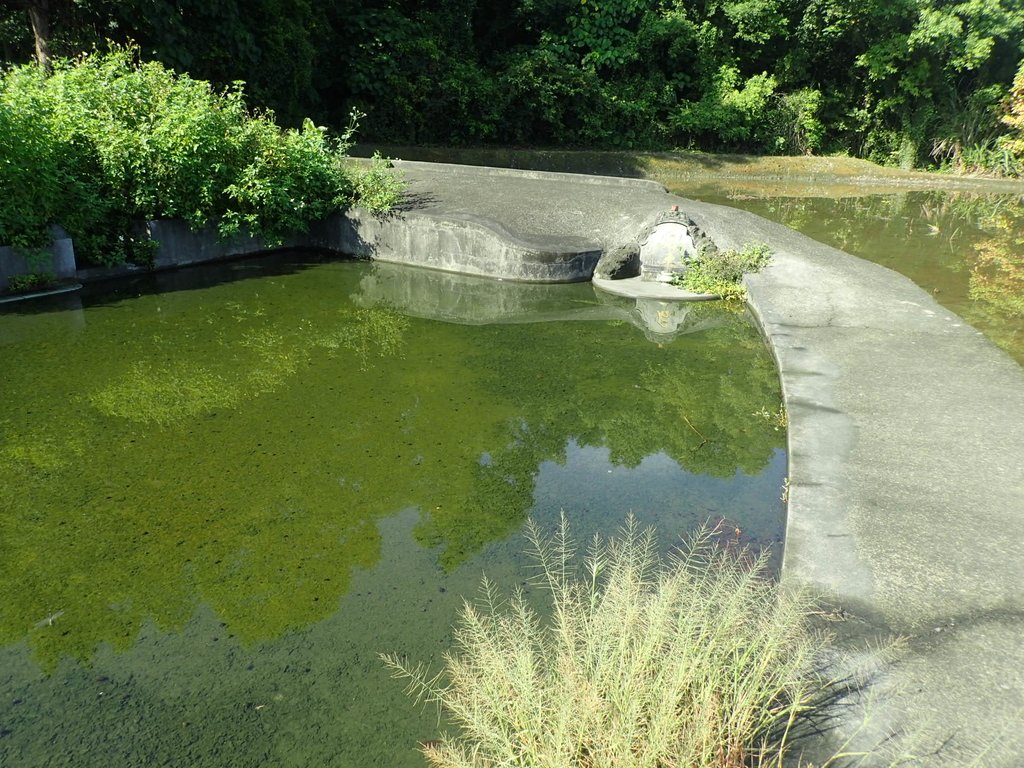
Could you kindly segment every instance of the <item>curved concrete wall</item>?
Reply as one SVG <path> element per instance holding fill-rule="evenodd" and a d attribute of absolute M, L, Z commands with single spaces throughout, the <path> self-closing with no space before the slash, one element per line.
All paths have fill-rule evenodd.
<path fill-rule="evenodd" d="M 789 419 L 789 495 L 783 581 L 822 592 L 844 620 L 832 626 L 842 644 L 860 649 L 853 659 L 873 671 L 866 699 L 840 712 L 832 739 L 819 746 L 818 760 L 853 732 L 855 747 L 875 748 L 892 731 L 904 731 L 903 738 L 888 744 L 921 757 L 913 765 L 1002 768 L 1018 765 L 1021 743 L 1015 723 L 1024 722 L 1024 418 L 1024 370 L 979 333 L 903 276 L 816 242 L 789 229 L 744 212 L 689 201 L 685 208 L 725 248 L 753 241 L 768 242 L 776 255 L 764 273 L 746 277 L 750 304 L 776 357 Z M 908 639 L 896 665 L 871 659 L 866 642 L 898 634 Z M 885 748 L 863 764 L 889 766 Z M 873 715 L 864 728 L 861 721 L 869 709 Z"/>
<path fill-rule="evenodd" d="M 528 282 L 573 282 L 589 280 L 602 252 L 599 246 L 571 237 L 533 242 L 510 233 L 500 223 L 479 217 L 434 215 L 415 212 L 385 216 L 375 216 L 357 209 L 341 213 L 313 226 L 308 234 L 288 238 L 280 247 L 311 247 L 348 255 L 388 262 L 409 264 L 457 273 Z M 182 220 L 162 220 L 148 223 L 150 234 L 158 243 L 154 261 L 154 268 L 165 269 L 265 252 L 267 248 L 261 239 L 242 236 L 223 242 L 211 227 L 194 233 Z"/>

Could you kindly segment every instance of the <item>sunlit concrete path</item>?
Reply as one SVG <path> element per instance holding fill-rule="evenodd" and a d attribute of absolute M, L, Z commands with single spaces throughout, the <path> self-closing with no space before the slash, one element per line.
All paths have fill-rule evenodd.
<path fill-rule="evenodd" d="M 840 645 L 858 648 L 884 637 L 903 635 L 907 645 L 895 661 L 874 668 L 864 698 L 841 711 L 839 727 L 808 745 L 812 752 L 840 742 L 861 723 L 867 701 L 872 716 L 855 741 L 871 747 L 894 729 L 899 735 L 888 746 L 917 755 L 919 766 L 1022 766 L 1024 703 L 1024 370 L 980 334 L 901 275 L 828 247 L 750 213 L 673 197 L 653 182 L 416 163 L 398 163 L 410 185 L 409 201 L 395 219 L 362 230 L 367 243 L 404 221 L 428 220 L 459 248 L 460 231 L 473 230 L 476 243 L 509 241 L 539 264 L 576 260 L 573 270 L 591 270 L 598 256 L 635 238 L 658 214 L 677 204 L 723 248 L 764 241 L 776 252 L 771 267 L 748 280 L 749 302 L 776 356 L 790 422 L 789 513 L 783 581 L 824 591 L 835 611 L 831 625 Z M 881 750 L 862 764 L 889 765 Z"/>

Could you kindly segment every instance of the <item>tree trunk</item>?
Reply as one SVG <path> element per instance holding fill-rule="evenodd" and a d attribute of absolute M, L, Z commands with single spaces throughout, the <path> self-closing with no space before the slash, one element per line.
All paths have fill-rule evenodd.
<path fill-rule="evenodd" d="M 52 71 L 51 58 L 48 42 L 50 31 L 50 0 L 35 0 L 28 5 L 28 11 L 33 31 L 35 43 L 35 55 L 37 63 L 48 73 Z"/>

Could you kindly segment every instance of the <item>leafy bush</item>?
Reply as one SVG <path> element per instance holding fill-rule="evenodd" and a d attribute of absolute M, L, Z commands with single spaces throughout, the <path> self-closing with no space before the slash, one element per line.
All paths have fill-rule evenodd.
<path fill-rule="evenodd" d="M 136 48 L 116 48 L 110 52 L 55 62 L 52 76 L 31 65 L 15 68 L 0 77 L 0 182 L 7 193 L 0 201 L 0 240 L 22 248 L 36 248 L 46 243 L 49 224 L 60 224 L 75 241 L 76 251 L 91 263 L 110 264 L 128 259 L 147 260 L 146 239 L 134 237 L 138 222 L 161 217 L 183 217 L 194 229 L 213 221 L 225 237 L 243 228 L 273 245 L 337 208 L 356 201 L 359 193 L 343 162 L 354 125 L 338 140 L 306 120 L 301 129 L 279 130 L 271 112 L 251 112 L 246 108 L 241 82 L 220 93 L 205 82 L 174 73 L 156 62 L 139 62 Z M 359 187 L 367 195 L 376 193 L 373 183 L 385 183 L 385 173 Z"/>
<path fill-rule="evenodd" d="M 56 278 L 52 273 L 42 272 L 31 272 L 26 274 L 13 275 L 8 278 L 9 289 L 11 293 L 21 293 L 49 288 L 56 284 Z"/>
<path fill-rule="evenodd" d="M 0 81 L 0 190 L 0 242 L 30 252 L 43 248 L 51 241 L 50 224 L 59 223 L 69 232 L 79 234 L 98 228 L 109 213 L 110 205 L 101 192 L 99 164 L 83 143 L 75 140 L 73 130 L 62 109 L 58 93 L 50 88 L 43 72 L 34 66 L 26 66 L 7 72 Z"/>
<path fill-rule="evenodd" d="M 374 213 L 383 213 L 395 207 L 400 200 L 404 186 L 402 176 L 394 171 L 391 162 L 375 152 L 368 167 L 354 172 L 355 190 L 361 206 Z"/>
<path fill-rule="evenodd" d="M 1011 129 L 1010 134 L 1002 139 L 1004 148 L 1015 157 L 1020 164 L 1024 166 L 1024 61 L 1023 59 L 1013 81 L 1012 89 L 1005 102 L 1005 113 L 1002 118 L 1002 122 Z"/>
<path fill-rule="evenodd" d="M 743 299 L 746 295 L 742 283 L 742 276 L 747 273 L 756 273 L 768 265 L 772 256 L 771 250 L 765 244 L 749 244 L 742 249 L 722 251 L 704 250 L 692 259 L 687 266 L 687 271 L 674 280 L 675 285 L 695 293 L 715 294 L 727 299 Z"/>
<path fill-rule="evenodd" d="M 730 146 L 738 146 L 749 140 L 757 127 L 767 119 L 768 110 L 773 101 L 777 84 L 775 77 L 763 73 L 751 77 L 740 85 L 740 72 L 734 65 L 721 65 L 699 102 L 684 102 L 670 118 L 674 129 L 706 146 L 720 142 Z"/>
<path fill-rule="evenodd" d="M 788 741 L 796 721 L 808 712 L 827 683 L 814 671 L 826 640 L 806 626 L 811 604 L 806 596 L 780 589 L 764 575 L 765 560 L 716 547 L 711 531 L 703 531 L 664 564 L 658 557 L 652 530 L 642 530 L 631 516 L 618 539 L 594 541 L 579 573 L 573 558 L 574 548 L 564 516 L 555 539 L 545 539 L 532 524 L 528 533 L 541 569 L 541 583 L 552 596 L 551 621 L 543 622 L 521 592 L 502 603 L 493 584 L 484 579 L 482 606 L 466 603 L 455 636 L 457 651 L 446 655 L 444 672 L 433 675 L 392 655 L 382 657 L 398 678 L 408 679 L 410 693 L 442 707 L 462 731 L 421 747 L 431 765 L 448 768 L 512 765 L 570 768 L 588 766 L 724 768 L 781 766 L 790 751 Z"/>
<path fill-rule="evenodd" d="M 239 131 L 244 162 L 223 192 L 226 199 L 219 227 L 222 235 L 230 236 L 242 229 L 277 245 L 286 234 L 305 231 L 311 222 L 322 218 L 354 198 L 354 185 L 342 166 L 340 149 L 333 145 L 323 130 L 307 119 L 300 130 L 280 131 L 268 116 L 260 115 L 246 120 Z"/>

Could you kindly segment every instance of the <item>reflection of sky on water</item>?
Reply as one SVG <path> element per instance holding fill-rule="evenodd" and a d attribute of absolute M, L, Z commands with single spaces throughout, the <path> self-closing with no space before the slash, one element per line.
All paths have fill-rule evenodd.
<path fill-rule="evenodd" d="M 688 472 L 664 452 L 647 456 L 634 468 L 614 465 L 609 460 L 609 449 L 602 447 L 579 446 L 573 439 L 567 443 L 565 464 L 543 461 L 538 471 L 532 516 L 545 526 L 554 526 L 563 508 L 582 539 L 595 532 L 615 530 L 630 511 L 645 525 L 655 525 L 663 545 L 671 544 L 679 536 L 705 522 L 717 523 L 722 517 L 743 519 L 744 532 L 761 543 L 773 544 L 783 523 L 784 511 L 778 497 L 787 469 L 786 451 L 775 449 L 768 465 L 756 476 L 747 476 L 739 470 L 732 478 L 718 478 Z"/>

